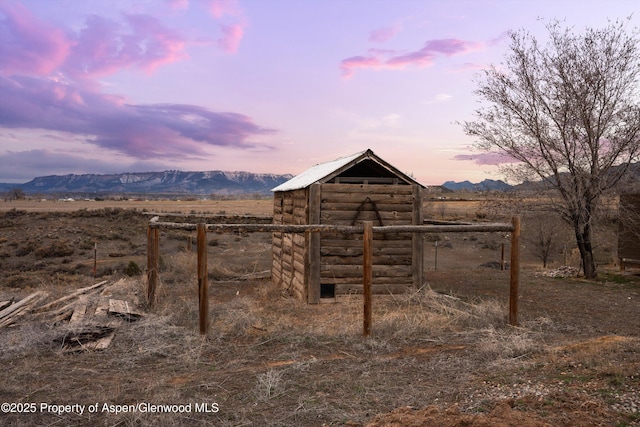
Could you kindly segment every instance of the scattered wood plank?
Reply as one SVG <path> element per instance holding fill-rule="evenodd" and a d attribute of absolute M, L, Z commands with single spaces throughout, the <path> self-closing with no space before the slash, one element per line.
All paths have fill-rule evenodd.
<path fill-rule="evenodd" d="M 106 299 L 101 298 L 101 299 L 96 308 L 95 312 L 95 316 L 107 316 L 109 309 L 109 301 Z"/>
<path fill-rule="evenodd" d="M 83 288 L 79 289 L 74 292 L 56 300 L 40 307 L 35 311 L 39 312 L 43 312 L 52 307 L 60 303 L 76 297 L 80 295 L 84 294 L 92 290 L 97 289 L 105 285 L 108 281 L 105 280 L 96 284 Z"/>
<path fill-rule="evenodd" d="M 144 315 L 143 314 L 142 311 L 132 304 L 127 301 L 122 300 L 110 299 L 109 302 L 109 307 L 108 314 L 114 315 L 123 318 L 128 321 L 133 321 L 137 320 Z"/>
<path fill-rule="evenodd" d="M 80 304 L 75 307 L 73 312 L 69 323 L 72 325 L 81 323 L 85 316 L 86 311 L 87 309 L 87 305 L 85 304 Z"/>
<path fill-rule="evenodd" d="M 89 326 L 76 330 L 66 331 L 63 335 L 55 339 L 54 342 L 59 345 L 63 351 L 68 352 L 99 350 L 106 349 L 110 344 L 115 334 L 115 328 L 107 326 Z"/>
<path fill-rule="evenodd" d="M 2 310 L 14 303 L 12 302 L 14 301 L 10 300 L 8 301 L 0 301 L 0 310 Z"/>
<path fill-rule="evenodd" d="M 39 299 L 45 295 L 44 292 L 38 291 L 28 296 L 16 303 L 8 306 L 0 311 L 0 328 L 13 324 L 17 318 L 25 314 L 30 311 L 31 307 L 37 303 Z"/>

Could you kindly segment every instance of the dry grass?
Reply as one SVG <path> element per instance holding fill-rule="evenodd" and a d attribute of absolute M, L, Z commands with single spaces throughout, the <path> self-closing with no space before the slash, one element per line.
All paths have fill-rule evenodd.
<path fill-rule="evenodd" d="M 64 325 L 51 325 L 33 320 L 0 331 L 0 359 L 5 367 L 0 375 L 0 401 L 75 403 L 109 402 L 126 405 L 144 400 L 153 404 L 215 402 L 221 407 L 219 413 L 161 414 L 100 414 L 91 418 L 73 415 L 4 416 L 2 425 L 206 425 L 229 426 L 252 425 L 294 426 L 313 425 L 363 425 L 377 414 L 408 405 L 420 408 L 431 402 L 446 407 L 458 403 L 481 411 L 491 397 L 476 395 L 488 382 L 516 387 L 527 381 L 541 386 L 563 382 L 577 386 L 543 404 L 519 399 L 517 406 L 529 412 L 562 414 L 548 422 L 553 425 L 580 425 L 580 418 L 570 412 L 587 401 L 620 403 L 615 394 L 631 396 L 640 369 L 636 287 L 624 284 L 594 285 L 571 279 L 552 281 L 523 272 L 521 328 L 506 326 L 508 272 L 469 269 L 496 255 L 480 245 L 491 236 L 479 235 L 474 241 L 452 236 L 452 248 L 441 247 L 439 271 L 428 274 L 430 285 L 407 295 L 374 295 L 372 337 L 362 338 L 362 295 L 341 296 L 335 304 L 307 305 L 286 296 L 268 280 L 255 280 L 252 275 L 268 269 L 270 258 L 269 235 L 211 235 L 209 248 L 210 332 L 204 337 L 198 333 L 196 255 L 186 250 L 186 234 L 176 234 L 161 240 L 161 267 L 157 306 L 140 320 L 120 327 L 110 347 L 106 351 L 66 354 L 55 339 L 69 332 Z M 54 299 L 94 279 L 86 275 L 52 270 L 28 271 L 29 259 L 10 256 L 26 268 L 12 277 L 15 288 L 1 290 L 5 294 L 44 290 Z M 87 229 L 119 247 L 133 247 L 140 265 L 144 265 L 144 220 L 131 224 L 129 229 L 119 229 L 123 212 L 111 212 Z M 630 421 L 625 412 L 591 412 L 606 426 Z M 141 296 L 145 289 L 144 276 L 133 276 L 119 292 Z M 79 238 L 74 256 L 90 256 L 91 245 Z M 15 223 L 3 231 L 26 226 L 33 217 L 10 216 Z M 70 230 L 76 223 L 62 214 L 58 221 Z M 19 249 L 6 240 L 1 248 L 11 254 Z M 446 259 L 456 263 L 457 272 L 445 271 Z M 64 226 L 60 225 L 51 238 L 59 238 Z M 597 339 L 604 334 L 623 338 Z M 121 258 L 117 262 L 125 265 L 131 258 Z M 593 382 L 593 390 L 579 387 Z M 458 260 L 464 253 L 473 259 Z"/>

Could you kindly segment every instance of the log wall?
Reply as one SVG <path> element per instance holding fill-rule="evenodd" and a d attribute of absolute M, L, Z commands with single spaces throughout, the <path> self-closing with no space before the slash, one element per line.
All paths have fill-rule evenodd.
<path fill-rule="evenodd" d="M 422 216 L 413 211 L 416 205 L 421 210 L 421 202 L 414 204 L 414 199 L 421 196 L 419 186 L 400 185 L 335 184 L 321 184 L 320 224 L 349 225 L 360 225 L 365 221 L 372 221 L 374 225 L 416 225 L 422 223 Z M 413 237 L 412 233 L 374 233 L 373 252 L 373 284 L 372 289 L 373 293 L 403 292 L 414 284 L 414 276 Z M 334 284 L 336 294 L 355 293 L 362 293 L 363 244 L 362 235 L 330 235 L 323 233 L 320 238 L 320 284 Z M 422 269 L 420 265 L 419 271 L 420 277 Z"/>
<path fill-rule="evenodd" d="M 274 224 L 321 224 L 350 226 L 362 225 L 363 221 L 372 221 L 375 226 L 404 225 L 422 225 L 421 187 L 405 185 L 351 184 L 312 184 L 308 189 L 274 193 Z M 319 303 L 321 285 L 335 285 L 335 294 L 362 293 L 363 243 L 361 234 L 323 233 L 298 234 L 292 233 L 273 233 L 272 279 L 288 292 L 310 303 Z M 372 293 L 400 293 L 421 284 L 423 252 L 421 235 L 417 233 L 400 232 L 396 233 L 374 233 Z"/>
<path fill-rule="evenodd" d="M 307 300 L 305 276 L 306 272 L 305 262 L 306 252 L 306 234 L 275 232 L 272 239 L 272 280 L 279 284 L 284 290 L 302 300 Z M 287 192 L 278 192 L 274 194 L 274 207 L 273 224 L 304 225 L 308 223 L 307 219 L 308 213 L 307 196 L 308 190 L 303 189 Z"/>

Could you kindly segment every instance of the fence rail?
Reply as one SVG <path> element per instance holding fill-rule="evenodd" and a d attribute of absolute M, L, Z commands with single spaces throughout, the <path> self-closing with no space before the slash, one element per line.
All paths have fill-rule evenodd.
<path fill-rule="evenodd" d="M 513 217 L 511 223 L 499 223 L 452 225 L 412 225 L 374 226 L 372 221 L 364 221 L 362 226 L 349 226 L 322 224 L 318 225 L 252 224 L 220 224 L 161 222 L 158 215 L 149 220 L 148 231 L 147 301 L 150 307 L 154 306 L 158 275 L 159 245 L 159 229 L 176 229 L 190 231 L 197 231 L 197 244 L 200 332 L 206 335 L 208 328 L 208 297 L 206 232 L 274 232 L 297 233 L 330 233 L 363 234 L 363 298 L 364 302 L 363 335 L 368 336 L 371 330 L 371 320 L 372 246 L 375 233 L 421 233 L 476 232 L 511 232 L 509 316 L 509 324 L 516 326 L 518 321 L 519 249 L 520 217 Z"/>

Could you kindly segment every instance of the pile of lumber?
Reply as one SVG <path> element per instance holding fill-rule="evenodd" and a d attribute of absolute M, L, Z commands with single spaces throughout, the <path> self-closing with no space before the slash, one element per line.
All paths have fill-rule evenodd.
<path fill-rule="evenodd" d="M 93 285 L 78 289 L 56 300 L 38 306 L 46 298 L 46 294 L 42 292 L 36 292 L 19 301 L 0 301 L 0 329 L 15 324 L 18 319 L 30 314 L 30 320 L 38 320 L 55 325 L 66 325 L 61 331 L 61 335 L 53 340 L 65 351 L 76 351 L 99 350 L 107 348 L 114 337 L 116 328 L 123 323 L 135 321 L 143 317 L 143 312 L 137 307 L 126 300 L 111 298 L 110 289 L 105 289 L 108 281 L 103 281 Z M 122 280 L 117 282 L 113 286 L 120 285 Z"/>
<path fill-rule="evenodd" d="M 13 324 L 22 316 L 30 312 L 33 307 L 43 298 L 47 295 L 46 294 L 38 291 L 26 297 L 18 302 L 10 301 L 4 301 L 0 302 L 0 328 L 2 328 Z"/>
<path fill-rule="evenodd" d="M 78 318 L 83 316 L 86 309 L 88 297 L 93 294 L 97 294 L 104 286 L 109 281 L 103 281 L 96 284 L 83 288 L 77 290 L 56 300 L 39 307 L 34 311 L 37 316 L 48 320 L 53 323 L 69 319 L 73 319 L 75 311 L 79 312 L 75 320 L 77 322 Z M 64 306 L 56 308 L 55 307 L 65 302 L 68 302 Z M 82 315 L 79 314 L 82 310 Z"/>

